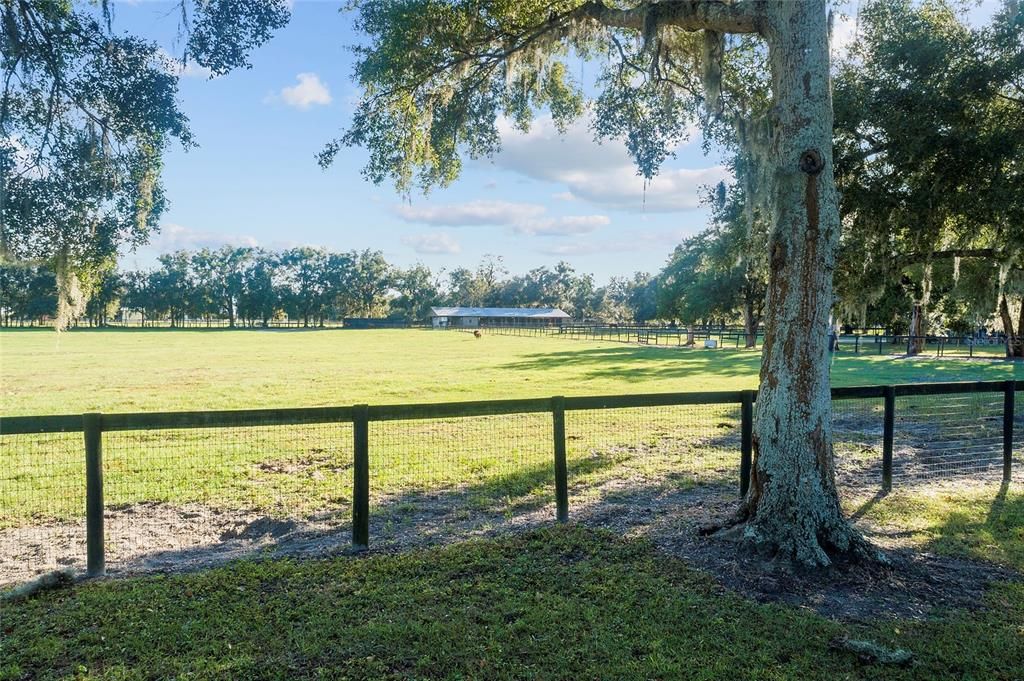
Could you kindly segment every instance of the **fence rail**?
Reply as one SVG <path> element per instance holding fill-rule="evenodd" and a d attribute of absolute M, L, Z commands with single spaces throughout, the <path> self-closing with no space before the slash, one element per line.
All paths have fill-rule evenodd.
<path fill-rule="evenodd" d="M 739 491 L 746 494 L 752 463 L 753 406 L 758 395 L 755 390 L 586 396 L 412 404 L 242 410 L 30 416 L 0 418 L 0 436 L 35 436 L 84 433 L 84 470 L 71 467 L 66 474 L 72 485 L 78 469 L 83 471 L 87 571 L 91 576 L 105 573 L 104 510 L 111 508 L 104 500 L 104 436 L 123 432 L 219 429 L 265 429 L 275 426 L 351 425 L 351 462 L 336 462 L 338 469 L 351 468 L 351 525 L 353 546 L 366 548 L 370 541 L 371 448 L 375 440 L 373 423 L 404 422 L 412 424 L 386 441 L 390 447 L 414 450 L 413 438 L 426 436 L 444 444 L 451 435 L 431 429 L 431 423 L 504 416 L 523 418 L 520 442 L 548 449 L 548 458 L 531 459 L 532 465 L 551 472 L 557 520 L 569 518 L 569 475 L 571 467 L 567 459 L 567 414 L 585 413 L 664 408 L 718 407 L 738 408 L 739 440 L 722 439 L 714 446 L 738 453 Z M 970 438 L 987 437 L 992 451 L 1001 435 L 1002 478 L 1009 481 L 1013 462 L 1015 420 L 1021 416 L 1015 408 L 1015 393 L 1024 389 L 1024 382 L 1006 381 L 934 383 L 832 388 L 832 399 L 837 402 L 867 400 L 870 407 L 862 414 L 836 408 L 852 423 L 873 418 L 875 404 L 881 399 L 881 486 L 887 490 L 892 487 L 898 404 L 912 410 L 939 414 L 941 428 L 932 428 L 927 437 L 943 437 L 951 422 L 959 431 L 945 448 L 962 449 L 941 465 L 961 465 L 972 471 Z M 928 396 L 969 400 L 973 394 L 986 401 L 969 413 L 955 415 L 968 420 L 966 426 L 943 415 L 943 401 L 917 405 L 905 401 Z M 550 413 L 548 446 L 543 444 L 543 434 L 534 442 L 540 422 L 535 417 Z M 431 449 L 413 454 L 401 465 L 420 465 L 438 450 Z M 142 464 L 120 463 L 127 477 Z M 265 455 L 276 445 L 261 443 L 255 452 Z M 945 410 L 959 412 L 971 406 L 963 402 Z M 4 501 L 4 477 L 0 474 L 0 501 Z M 500 459 L 503 444 L 499 441 L 492 445 Z M 902 427 L 914 426 L 911 415 Z M 982 433 L 979 424 L 993 426 Z M 574 459 L 573 467 L 587 464 Z M 126 477 L 114 483 L 124 487 Z"/>

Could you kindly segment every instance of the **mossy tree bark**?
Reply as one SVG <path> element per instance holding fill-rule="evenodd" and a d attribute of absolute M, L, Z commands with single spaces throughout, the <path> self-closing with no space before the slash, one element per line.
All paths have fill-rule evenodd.
<path fill-rule="evenodd" d="M 754 458 L 750 489 L 733 521 L 744 540 L 767 552 L 805 566 L 828 566 L 837 556 L 874 556 L 878 555 L 842 515 L 835 479 L 828 352 L 828 321 L 833 302 L 833 278 L 840 229 L 832 150 L 833 111 L 831 97 L 828 12 L 825 0 L 802 0 L 798 2 L 647 2 L 631 10 L 613 10 L 599 3 L 588 3 L 590 15 L 605 25 L 635 28 L 652 34 L 650 27 L 659 21 L 687 29 L 726 33 L 759 33 L 768 44 L 773 96 L 767 136 L 752 153 L 763 158 L 770 175 L 767 203 L 771 220 L 769 242 L 769 287 L 764 318 L 765 337 L 754 426 Z"/>
<path fill-rule="evenodd" d="M 912 308 L 911 321 L 909 329 L 908 350 L 908 355 L 917 355 L 923 353 L 925 346 L 925 335 L 926 331 L 925 322 L 925 311 L 923 303 L 915 301 Z"/>
<path fill-rule="evenodd" d="M 756 304 L 751 296 L 747 296 L 744 302 L 743 309 L 743 317 L 745 337 L 745 348 L 752 348 L 756 347 L 756 341 L 759 330 L 761 320 L 761 316 Z"/>
<path fill-rule="evenodd" d="M 770 279 L 764 321 L 765 337 L 754 426 L 754 454 L 751 484 L 740 511 L 743 538 L 770 553 L 809 566 L 828 566 L 838 554 L 867 555 L 868 545 L 842 515 L 836 486 L 832 440 L 832 411 L 827 350 L 829 314 L 833 303 L 833 278 L 840 227 L 832 157 L 832 114 L 826 6 L 823 0 L 764 3 L 761 31 L 769 45 L 774 104 L 766 158 L 773 173 L 774 187 L 769 201 L 773 219 L 769 241 Z"/>

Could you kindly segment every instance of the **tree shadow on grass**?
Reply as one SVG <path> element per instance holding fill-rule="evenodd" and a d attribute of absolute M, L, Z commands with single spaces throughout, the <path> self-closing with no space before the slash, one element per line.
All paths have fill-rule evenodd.
<path fill-rule="evenodd" d="M 734 542 L 700 535 L 696 529 L 735 510 L 739 497 L 735 485 L 713 477 L 699 480 L 676 474 L 657 479 L 619 477 L 616 457 L 604 456 L 581 463 L 590 474 L 607 476 L 599 484 L 586 479 L 570 487 L 570 522 L 652 542 L 660 550 L 712 575 L 719 583 L 753 599 L 809 607 L 828 617 L 862 621 L 879 617 L 927 617 L 937 607 L 980 607 L 990 583 L 1020 578 L 1016 573 L 976 560 L 993 554 L 962 551 L 970 559 L 946 558 L 907 542 L 889 550 L 893 567 L 849 566 L 825 575 L 795 575 L 745 551 Z M 408 489 L 377 500 L 370 513 L 370 554 L 379 554 L 448 544 L 475 537 L 488 538 L 555 524 L 550 467 L 539 464 L 514 472 L 505 480 L 490 480 L 456 489 Z M 115 575 L 194 571 L 241 559 L 324 557 L 353 554 L 348 507 L 305 518 L 239 517 L 209 545 L 167 550 L 153 550 L 111 563 Z M 1019 533 L 1024 497 L 1009 497 L 1004 488 L 992 503 L 987 517 L 947 518 L 937 539 L 968 545 L 979 527 L 990 529 L 1005 552 L 1013 554 L 1023 542 Z"/>
<path fill-rule="evenodd" d="M 617 347 L 613 348 L 578 348 L 554 352 L 530 353 L 515 361 L 502 364 L 499 368 L 512 371 L 528 371 L 549 370 L 567 367 L 575 367 L 581 370 L 581 375 L 588 378 L 604 378 L 608 377 L 632 380 L 658 379 L 702 375 L 727 377 L 748 376 L 752 378 L 756 375 L 760 360 L 759 356 L 749 352 L 721 350 L 707 351 L 684 348 Z"/>
<path fill-rule="evenodd" d="M 991 562 L 1024 571 L 1024 494 L 1020 491 L 1010 495 L 1011 482 L 1002 482 L 983 516 L 978 512 L 972 513 L 969 505 L 966 510 L 957 510 L 948 514 L 934 531 L 934 538 L 927 543 L 929 549 L 948 555 Z"/>
<path fill-rule="evenodd" d="M 285 506 L 277 510 L 225 508 L 207 504 L 146 501 L 107 507 L 105 514 L 108 571 L 113 575 L 197 570 L 236 559 L 260 557 L 319 556 L 352 552 L 351 503 L 345 495 L 323 504 L 322 510 L 309 514 L 290 514 Z M 474 483 L 458 485 L 408 485 L 394 492 L 375 491 L 371 477 L 370 541 L 372 549 L 389 551 L 448 542 L 491 533 L 499 528 L 514 529 L 554 520 L 554 465 L 544 462 L 490 475 Z M 56 545 L 71 559 L 63 565 L 84 570 L 85 543 L 84 520 L 72 522 L 48 522 L 0 532 L 0 584 L 21 582 L 57 565 L 32 565 L 32 556 L 41 555 L 39 549 Z M 579 470 L 586 474 L 607 474 L 620 463 L 613 455 L 593 457 L 581 463 Z"/>
<path fill-rule="evenodd" d="M 881 489 L 872 496 L 866 500 L 848 516 L 851 521 L 856 521 L 860 519 L 881 501 L 885 499 L 888 496 L 889 492 L 883 489 Z"/>

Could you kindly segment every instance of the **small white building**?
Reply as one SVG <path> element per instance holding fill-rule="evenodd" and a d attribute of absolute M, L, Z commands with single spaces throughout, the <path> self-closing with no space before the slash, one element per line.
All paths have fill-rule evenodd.
<path fill-rule="evenodd" d="M 559 326 L 571 318 L 568 314 L 558 308 L 495 308 L 473 307 L 432 307 L 431 311 L 432 327 L 437 328 L 446 328 L 450 327 L 469 328 L 508 326 Z"/>

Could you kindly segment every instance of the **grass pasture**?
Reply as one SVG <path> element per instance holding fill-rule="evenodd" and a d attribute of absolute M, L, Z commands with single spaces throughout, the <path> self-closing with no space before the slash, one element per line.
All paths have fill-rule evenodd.
<path fill-rule="evenodd" d="M 516 337 L 416 330 L 346 331 L 223 331 L 118 330 L 73 332 L 19 331 L 0 334 L 3 415 L 309 406 L 599 394 L 738 389 L 756 387 L 758 353 L 745 351 L 655 348 L 554 338 Z M 183 548 L 212 541 L 224 532 L 224 525 L 326 518 L 335 525 L 347 523 L 352 499 L 352 428 L 345 423 L 107 433 L 104 438 L 105 501 L 112 514 L 110 550 L 114 565 L 157 548 Z M 371 423 L 370 436 L 372 512 L 388 519 L 375 533 L 437 516 L 439 494 L 455 495 L 462 510 L 494 520 L 553 505 L 551 417 L 548 413 Z M 699 483 L 738 485 L 739 406 L 711 405 L 574 412 L 567 414 L 567 451 L 573 504 L 600 496 L 609 485 L 686 487 Z M 35 547 L 20 562 L 50 565 L 60 556 L 38 557 L 47 546 L 73 544 L 64 550 L 81 559 L 79 528 L 84 506 L 84 466 L 80 433 L 2 437 L 0 447 L 7 468 L 0 475 L 0 532 L 9 544 Z M 839 354 L 831 367 L 836 385 L 848 385 L 945 380 L 996 380 L 1013 376 L 1021 367 L 1009 363 Z M 875 480 L 880 453 L 881 402 L 840 404 L 837 442 L 844 476 Z M 981 418 L 996 397 L 963 399 L 952 409 Z M 166 523 L 177 527 L 169 536 L 137 541 L 141 528 Z M 182 521 L 198 514 L 205 522 Z"/>
<path fill-rule="evenodd" d="M 756 387 L 760 353 L 748 351 L 658 348 L 557 338 L 517 337 L 487 334 L 479 340 L 466 333 L 419 330 L 352 330 L 186 331 L 132 329 L 58 334 L 44 330 L 0 331 L 0 415 L 165 410 L 186 410 L 423 402 L 571 395 L 747 389 Z M 1010 363 L 946 358 L 899 359 L 887 356 L 838 353 L 831 368 L 834 385 L 864 385 L 931 381 L 1024 379 L 1024 367 Z"/>
<path fill-rule="evenodd" d="M 738 406 L 647 407 L 566 414 L 571 526 L 550 528 L 554 505 L 550 413 L 371 423 L 371 555 L 299 561 L 293 555 L 322 555 L 346 547 L 352 488 L 352 432 L 349 423 L 108 433 L 103 437 L 108 563 L 114 570 L 231 564 L 201 571 L 102 581 L 0 607 L 0 679 L 283 679 L 526 678 L 1019 679 L 1024 663 L 1024 591 L 1019 583 L 997 583 L 970 609 L 939 610 L 924 618 L 829 619 L 810 608 L 758 603 L 718 584 L 683 558 L 655 547 L 673 539 L 677 513 L 692 524 L 735 503 L 738 476 Z M 755 388 L 757 352 L 647 348 L 610 343 L 420 331 L 160 331 L 0 333 L 0 375 L 3 415 L 422 402 L 541 396 Z M 879 544 L 1024 569 L 1024 499 L 1018 483 L 1001 486 L 972 458 L 961 471 L 953 453 L 996 444 L 1000 395 L 972 395 L 944 401 L 900 399 L 895 491 L 877 495 L 881 401 L 837 401 L 836 439 L 844 506 Z M 38 570 L 83 563 L 84 475 L 81 434 L 0 437 L 0 583 L 24 577 L 26 564 Z M 1024 378 L 1019 363 L 839 355 L 831 368 L 836 385 Z M 830 644 L 844 635 L 912 650 L 916 658 L 909 667 L 872 667 Z M 520 527 L 516 535 L 491 532 L 502 527 Z"/>
<path fill-rule="evenodd" d="M 713 579 L 658 551 L 644 540 L 623 540 L 605 532 L 570 526 L 401 554 L 311 561 L 248 561 L 200 573 L 94 583 L 4 607 L 0 653 L 0 680 L 127 680 L 164 678 L 215 679 L 722 679 L 934 679 L 1015 680 L 1024 666 L 1024 589 L 1019 583 L 997 585 L 974 609 L 949 611 L 925 620 L 834 621 L 810 609 L 759 603 L 721 588 Z M 911 651 L 915 657 L 908 666 L 872 666 L 831 644 L 844 636 Z"/>

